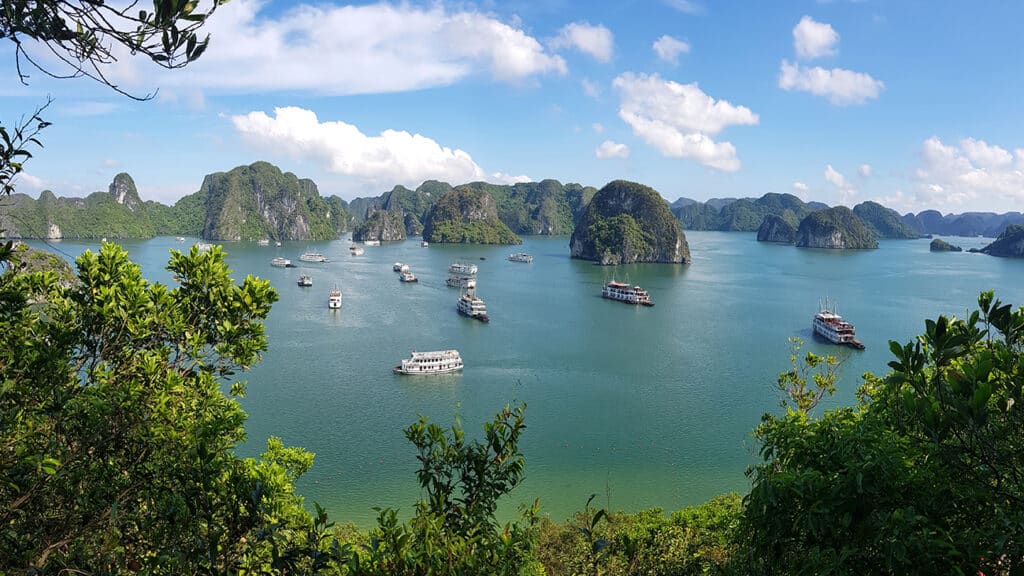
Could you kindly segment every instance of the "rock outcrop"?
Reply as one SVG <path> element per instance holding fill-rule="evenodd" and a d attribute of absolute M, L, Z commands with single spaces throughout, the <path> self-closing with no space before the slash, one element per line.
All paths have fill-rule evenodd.
<path fill-rule="evenodd" d="M 201 236 L 206 240 L 252 241 L 264 238 L 279 240 L 328 240 L 337 238 L 344 229 L 347 221 L 343 214 L 339 214 L 340 207 L 334 206 L 319 195 L 316 184 L 308 179 L 300 179 L 292 173 L 282 173 L 279 168 L 266 162 L 257 162 L 249 166 L 239 166 L 230 171 L 211 174 L 205 177 L 201 189 L 197 193 L 205 206 L 205 218 Z"/>
<path fill-rule="evenodd" d="M 1024 225 L 1016 224 L 1008 226 L 996 240 L 981 250 L 981 252 L 994 256 L 1014 258 L 1024 258 Z"/>
<path fill-rule="evenodd" d="M 401 211 L 377 210 L 371 213 L 367 219 L 353 228 L 352 241 L 378 240 L 384 242 L 406 240 L 406 225 Z"/>
<path fill-rule="evenodd" d="M 589 202 L 573 232 L 570 242 L 571 257 L 595 261 L 605 265 L 642 262 L 688 263 L 690 259 L 688 244 L 679 222 L 672 213 L 667 203 L 658 192 L 649 187 L 632 182 L 618 180 L 605 185 Z"/>
<path fill-rule="evenodd" d="M 768 215 L 780 216 L 794 227 L 809 213 L 821 207 L 812 203 L 806 203 L 792 194 L 768 193 L 759 198 L 740 198 L 711 199 L 703 203 L 685 203 L 681 205 L 673 205 L 673 212 L 680 220 L 684 230 L 758 231 Z"/>
<path fill-rule="evenodd" d="M 898 239 L 914 239 L 919 238 L 923 235 L 907 225 L 896 211 L 885 207 L 873 201 L 865 201 L 853 207 L 853 213 L 874 233 L 877 238 Z"/>
<path fill-rule="evenodd" d="M 760 242 L 769 242 L 791 244 L 795 243 L 796 233 L 796 228 L 780 216 L 774 215 L 767 215 L 757 232 L 757 240 Z"/>
<path fill-rule="evenodd" d="M 933 252 L 961 252 L 962 250 L 961 246 L 954 245 L 941 239 L 936 238 L 931 241 L 929 249 Z"/>
<path fill-rule="evenodd" d="M 109 185 L 108 192 L 112 197 L 116 203 L 123 205 L 131 211 L 138 209 L 142 204 L 134 181 L 130 175 L 122 172 L 115 176 L 113 182 Z"/>
<path fill-rule="evenodd" d="M 797 231 L 795 244 L 799 247 L 836 249 L 871 249 L 878 248 L 878 243 L 874 235 L 850 209 L 842 206 L 816 211 L 804 218 Z"/>
<path fill-rule="evenodd" d="M 521 240 L 498 218 L 497 209 L 494 198 L 484 190 L 468 188 L 458 188 L 447 192 L 433 205 L 424 222 L 423 239 L 433 243 L 509 244 L 520 244 Z"/>

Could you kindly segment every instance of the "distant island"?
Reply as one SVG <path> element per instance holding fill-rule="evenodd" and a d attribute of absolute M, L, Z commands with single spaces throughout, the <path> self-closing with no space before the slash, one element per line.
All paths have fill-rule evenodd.
<path fill-rule="evenodd" d="M 570 240 L 571 257 L 596 261 L 604 265 L 643 262 L 687 263 L 690 259 L 689 247 L 679 222 L 673 215 L 663 197 L 652 188 L 633 182 L 616 180 L 603 187 L 592 199 L 575 229 Z"/>
<path fill-rule="evenodd" d="M 929 248 L 931 252 L 962 252 L 962 247 L 950 243 L 941 239 L 936 238 L 931 241 Z"/>
<path fill-rule="evenodd" d="M 431 208 L 424 223 L 423 234 L 424 240 L 435 243 L 509 244 L 520 244 L 521 240 L 507 225 L 498 218 L 497 209 L 494 198 L 483 189 L 471 187 L 463 187 L 450 190 L 440 197 Z"/>
<path fill-rule="evenodd" d="M 983 253 L 994 256 L 1016 258 L 1024 258 L 1024 225 L 1015 224 L 1007 227 L 1001 235 L 993 242 L 979 251 Z"/>

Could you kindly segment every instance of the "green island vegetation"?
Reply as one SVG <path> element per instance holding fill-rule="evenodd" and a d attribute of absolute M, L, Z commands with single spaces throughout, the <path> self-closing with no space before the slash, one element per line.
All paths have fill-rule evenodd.
<path fill-rule="evenodd" d="M 891 371 L 883 376 L 865 374 L 856 405 L 815 413 L 821 400 L 835 391 L 837 359 L 801 352 L 799 339 L 792 340 L 791 369 L 777 378 L 785 413 L 765 414 L 754 432 L 761 460 L 748 471 L 752 485 L 748 495 L 727 494 L 669 514 L 658 508 L 630 514 L 591 508 L 592 497 L 574 517 L 559 522 L 542 516 L 542 502 L 525 507 L 515 520 L 502 523 L 495 518 L 498 502 L 521 483 L 526 465 L 518 443 L 526 430 L 525 405 L 500 409 L 478 439 L 470 439 L 457 421 L 448 429 L 422 418 L 404 431 L 420 462 L 415 476 L 424 494 L 405 521 L 392 509 L 380 509 L 376 527 L 366 531 L 334 524 L 315 502 L 310 507 L 295 490 L 295 481 L 313 465 L 313 455 L 272 438 L 260 458 L 239 458 L 233 451 L 243 439 L 245 416 L 236 400 L 247 392 L 241 373 L 258 361 L 268 345 L 263 324 L 277 295 L 268 282 L 249 276 L 239 285 L 232 280 L 221 249 L 170 253 L 171 286 L 146 281 L 122 248 L 106 242 L 97 254 L 87 250 L 77 260 L 77 282 L 65 282 L 54 270 L 7 265 L 0 281 L 0 365 L 4 366 L 0 400 L 0 571 L 9 574 L 76 573 L 224 573 L 373 575 L 468 574 L 534 575 L 915 573 L 1012 574 L 1024 563 L 1024 458 L 1018 446 L 1024 424 L 1024 312 L 983 292 L 968 317 L 926 320 L 924 333 L 909 343 L 890 342 Z"/>
<path fill-rule="evenodd" d="M 757 240 L 763 242 L 769 242 L 791 244 L 795 243 L 796 233 L 796 227 L 784 218 L 773 214 L 768 214 L 764 219 L 757 232 Z"/>
<path fill-rule="evenodd" d="M 1017 258 L 1024 258 L 1024 225 L 1020 224 L 1011 224 L 1002 232 L 996 240 L 980 250 L 983 253 L 995 256 Z"/>
<path fill-rule="evenodd" d="M 725 199 L 721 202 L 677 202 L 673 210 L 685 230 L 756 231 L 760 228 L 766 216 L 773 215 L 781 218 L 796 228 L 804 217 L 817 209 L 813 204 L 806 203 L 792 194 L 767 193 L 760 198 Z"/>
<path fill-rule="evenodd" d="M 423 239 L 433 243 L 513 244 L 520 244 L 521 240 L 509 227 L 498 218 L 495 200 L 485 189 L 462 187 L 446 191 L 431 208 L 424 223 Z"/>
<path fill-rule="evenodd" d="M 797 230 L 796 246 L 814 248 L 847 249 L 873 249 L 878 248 L 878 243 L 874 234 L 850 209 L 843 206 L 839 206 L 813 212 L 802 220 Z"/>
<path fill-rule="evenodd" d="M 907 226 L 896 211 L 885 207 L 873 201 L 866 201 L 852 207 L 854 214 L 874 233 L 877 238 L 896 239 L 914 239 L 922 237 L 922 234 Z"/>
<path fill-rule="evenodd" d="M 931 241 L 929 247 L 930 251 L 935 252 L 949 251 L 954 252 L 962 252 L 962 247 L 950 243 L 942 239 L 936 238 Z"/>
<path fill-rule="evenodd" d="M 618 180 L 609 183 L 600 190 L 587 205 L 574 230 L 570 242 L 571 257 L 613 265 L 637 262 L 669 262 L 686 263 L 690 261 L 688 244 L 679 223 L 660 194 L 652 188 L 633 182 Z"/>
<path fill-rule="evenodd" d="M 383 241 L 397 241 L 406 239 L 406 221 L 401 211 L 394 211 L 386 210 L 374 210 L 367 219 L 361 222 L 354 227 L 352 234 L 352 241 L 361 241 L 369 239 Z"/>

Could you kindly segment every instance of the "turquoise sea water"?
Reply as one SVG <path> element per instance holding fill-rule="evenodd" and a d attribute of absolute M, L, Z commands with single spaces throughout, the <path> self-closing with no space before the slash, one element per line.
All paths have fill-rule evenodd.
<path fill-rule="evenodd" d="M 597 492 L 600 505 L 629 511 L 658 506 L 672 511 L 730 490 L 747 490 L 746 468 L 756 461 L 756 446 L 750 435 L 763 412 L 779 410 L 774 376 L 788 367 L 788 336 L 803 337 L 812 351 L 845 355 L 839 389 L 831 404 L 851 404 L 862 372 L 885 373 L 890 339 L 905 341 L 922 331 L 924 318 L 962 313 L 974 305 L 979 291 L 994 288 L 1003 301 L 1024 304 L 1024 262 L 965 253 L 929 253 L 927 241 L 883 241 L 877 251 L 811 250 L 759 243 L 748 233 L 688 232 L 692 265 L 649 264 L 607 268 L 568 258 L 568 238 L 525 237 L 523 247 L 420 245 L 419 239 L 366 249 L 363 256 L 349 256 L 348 241 L 288 244 L 279 248 L 243 243 L 225 243 L 236 279 L 250 273 L 269 279 L 281 294 L 266 325 L 271 349 L 249 375 L 248 395 L 242 402 L 249 415 L 246 455 L 260 452 L 270 434 L 316 453 L 315 467 L 300 481 L 300 492 L 327 508 L 336 520 L 368 526 L 374 521 L 373 506 L 393 506 L 408 513 L 417 497 L 415 452 L 401 431 L 421 414 L 448 425 L 457 413 L 471 434 L 509 401 L 527 402 L 527 428 L 522 445 L 527 461 L 527 479 L 512 495 L 506 511 L 539 497 L 543 510 L 559 521 L 582 507 L 589 495 Z M 820 300 L 827 295 L 854 325 L 867 350 L 857 353 L 813 340 L 809 325 Z M 491 320 L 487 325 L 457 315 L 458 289 L 445 287 L 448 265 L 457 259 L 478 264 L 478 294 L 486 301 Z M 390 368 L 411 351 L 458 348 L 467 366 L 459 376 L 399 377 Z M 186 246 L 170 238 L 122 242 L 150 279 L 165 281 L 168 249 Z M 603 282 L 624 279 L 649 289 L 655 308 L 637 308 L 599 298 Z M 323 252 L 332 262 L 282 270 L 269 265 L 275 255 L 296 259 L 306 249 Z M 406 262 L 421 282 L 401 284 L 391 264 Z M 327 292 L 336 283 L 345 295 L 341 311 L 327 310 Z M 98 245 L 65 241 L 54 245 L 72 256 Z M 521 250 L 535 255 L 533 264 L 507 262 L 507 253 Z M 989 239 L 952 239 L 966 248 L 985 245 Z M 314 277 L 313 288 L 299 288 L 295 281 L 306 272 Z"/>

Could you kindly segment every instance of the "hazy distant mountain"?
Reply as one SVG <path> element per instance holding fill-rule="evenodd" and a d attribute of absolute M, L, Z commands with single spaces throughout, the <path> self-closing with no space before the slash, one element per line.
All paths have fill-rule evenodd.
<path fill-rule="evenodd" d="M 873 201 L 867 201 L 854 206 L 853 211 L 878 238 L 899 239 L 911 239 L 920 238 L 923 234 L 915 230 L 903 222 L 899 214 L 894 210 L 885 207 Z"/>
<path fill-rule="evenodd" d="M 685 230 L 758 231 L 766 216 L 775 215 L 785 220 L 795 229 L 806 215 L 814 211 L 811 206 L 792 194 L 767 193 L 760 198 L 726 199 L 712 199 L 704 203 L 689 204 L 673 210 Z"/>
<path fill-rule="evenodd" d="M 697 202 L 699 201 L 684 197 L 681 197 L 676 200 L 670 204 L 670 208 L 673 209 L 682 208 L 686 206 L 699 203 Z"/>
<path fill-rule="evenodd" d="M 907 226 L 923 234 L 934 234 L 950 236 L 972 236 L 999 237 L 1011 224 L 1024 224 L 1024 215 L 1019 212 L 1009 212 L 1001 214 L 990 212 L 968 212 L 960 214 L 948 214 L 944 216 L 936 210 L 925 210 L 917 214 L 907 213 L 901 219 Z"/>

